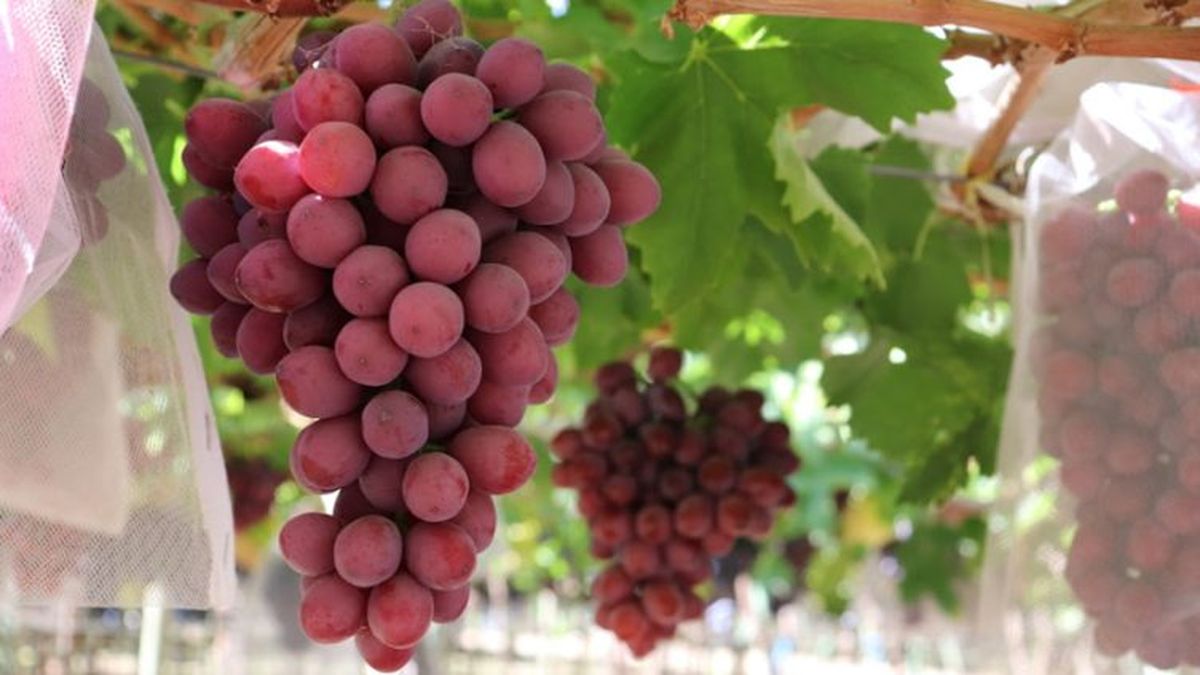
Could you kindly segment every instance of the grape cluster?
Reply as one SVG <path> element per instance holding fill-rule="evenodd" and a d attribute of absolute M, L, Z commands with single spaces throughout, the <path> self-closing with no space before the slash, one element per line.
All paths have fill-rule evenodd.
<path fill-rule="evenodd" d="M 83 245 L 92 245 L 105 237 L 109 226 L 107 209 L 97 194 L 102 183 L 115 178 L 126 166 L 125 152 L 116 137 L 106 129 L 111 119 L 111 110 L 103 91 L 93 82 L 85 77 L 81 81 L 63 162 L 63 171 L 68 183 L 74 190 L 75 206 L 81 229 L 80 235 Z"/>
<path fill-rule="evenodd" d="M 276 469 L 263 458 L 228 457 L 225 463 L 231 498 L 235 531 L 240 532 L 264 520 L 269 514 L 274 503 L 276 489 L 286 478 L 286 474 Z"/>
<path fill-rule="evenodd" d="M 1041 445 L 1061 460 L 1060 481 L 1077 500 L 1078 525 L 1067 557 L 1066 578 L 1085 611 L 1096 619 L 1095 644 L 1102 653 L 1115 656 L 1134 649 L 1142 660 L 1159 668 L 1200 663 L 1200 616 L 1180 605 L 1200 584 L 1200 201 L 1196 193 L 1169 200 L 1169 179 L 1156 171 L 1136 171 L 1114 184 L 1115 210 L 1073 205 L 1054 215 L 1039 232 L 1039 300 L 1046 317 L 1033 341 L 1033 366 L 1040 379 Z"/>
<path fill-rule="evenodd" d="M 738 538 L 762 539 L 770 532 L 776 512 L 795 503 L 795 495 L 784 481 L 800 464 L 791 449 L 787 425 L 762 419 L 763 396 L 747 389 L 733 393 L 715 386 L 699 396 L 697 410 L 690 415 L 681 393 L 670 385 L 682 366 L 682 352 L 661 346 L 652 351 L 647 370 L 650 382 L 643 382 L 630 364 L 616 361 L 600 368 L 594 379 L 601 396 L 588 406 L 581 427 L 561 430 L 552 441 L 551 452 L 560 460 L 551 473 L 556 485 L 578 490 L 578 508 L 591 529 L 593 556 L 612 561 L 595 579 L 590 590 L 598 605 L 595 623 L 613 632 L 639 658 L 651 652 L 658 641 L 672 636 L 678 623 L 701 616 L 705 605 L 694 588 L 711 577 L 713 559 L 729 554 Z"/>
<path fill-rule="evenodd" d="M 301 39 L 293 59 L 300 77 L 262 109 L 225 99 L 201 102 L 188 114 L 183 162 L 195 180 L 219 192 L 188 204 L 181 217 L 182 232 L 200 258 L 184 264 L 171 280 L 171 291 L 187 310 L 210 315 L 216 347 L 257 373 L 274 373 L 282 396 L 294 411 L 317 420 L 301 432 L 291 453 L 291 473 L 310 492 L 341 491 L 334 514 L 305 514 L 288 523 L 280 537 L 285 557 L 306 578 L 301 620 L 305 632 L 318 643 L 356 637 L 364 658 L 378 670 L 398 669 L 432 621 L 450 621 L 462 612 L 476 555 L 490 542 L 496 513 L 490 496 L 514 491 L 531 476 L 536 458 L 527 442 L 514 431 L 528 404 L 548 401 L 557 384 L 557 365 L 550 349 L 571 339 L 580 317 L 580 306 L 563 284 L 571 271 L 585 283 L 608 287 L 621 281 L 629 263 L 621 230 L 655 211 L 661 194 L 653 174 L 607 142 L 591 78 L 573 65 L 546 64 L 538 46 L 518 38 L 501 39 L 486 49 L 462 35 L 462 18 L 448 0 L 425 0 L 410 8 L 394 26 L 359 24 L 338 34 L 312 33 Z"/>

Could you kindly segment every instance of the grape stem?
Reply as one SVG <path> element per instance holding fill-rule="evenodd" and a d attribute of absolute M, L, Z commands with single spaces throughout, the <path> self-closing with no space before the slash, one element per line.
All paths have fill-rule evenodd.
<path fill-rule="evenodd" d="M 1085 55 L 1184 59 L 1200 61 L 1200 29 L 1165 25 L 1107 24 L 1089 19 L 999 4 L 985 0 L 677 0 L 668 16 L 698 29 L 714 17 L 725 14 L 747 14 L 853 19 L 931 26 L 955 25 L 980 29 L 1008 38 L 1043 46 L 1053 50 L 1059 61 Z M 1195 13 L 1197 9 L 1185 6 L 1163 9 L 1170 23 Z"/>

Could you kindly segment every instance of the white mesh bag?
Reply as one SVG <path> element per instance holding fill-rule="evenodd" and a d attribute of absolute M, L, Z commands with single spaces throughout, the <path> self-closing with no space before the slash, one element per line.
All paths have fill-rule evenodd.
<path fill-rule="evenodd" d="M 25 0 L 0 4 L 0 276 L 0 598 L 19 605 L 129 606 L 141 604 L 150 589 L 167 607 L 228 607 L 234 588 L 231 512 L 221 453 L 190 323 L 166 290 L 178 247 L 178 228 L 162 186 L 144 130 L 99 29 L 92 30 L 93 3 Z"/>
<path fill-rule="evenodd" d="M 1111 672 L 1140 663 L 1161 668 L 1200 664 L 1200 191 L 1200 95 L 1159 87 L 1126 83 L 1094 85 L 1082 94 L 1076 119 L 1032 165 L 1024 227 L 1014 229 L 1013 293 L 1016 349 L 1000 446 L 1000 499 L 993 514 L 984 579 L 979 643 L 993 662 L 1009 672 Z"/>

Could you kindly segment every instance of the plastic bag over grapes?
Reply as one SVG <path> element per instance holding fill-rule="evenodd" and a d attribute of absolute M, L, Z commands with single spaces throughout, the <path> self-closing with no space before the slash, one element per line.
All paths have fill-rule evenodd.
<path fill-rule="evenodd" d="M 3 86 L 0 180 L 0 478 L 0 603 L 19 606 L 130 606 L 153 600 L 175 607 L 220 607 L 229 605 L 234 588 L 229 499 L 219 445 L 189 321 L 166 290 L 179 242 L 178 228 L 162 186 L 146 134 L 99 29 L 92 26 L 92 2 L 63 3 L 38 0 L 0 6 L 0 82 Z"/>
<path fill-rule="evenodd" d="M 1200 95 L 1135 84 L 1099 84 L 1083 93 L 1074 123 L 1031 165 L 1025 222 L 1014 234 L 1013 304 L 1016 348 L 998 460 L 1001 480 L 984 573 L 979 645 L 1013 672 L 1104 672 L 1135 663 L 1164 668 L 1200 663 L 1200 188 Z"/>

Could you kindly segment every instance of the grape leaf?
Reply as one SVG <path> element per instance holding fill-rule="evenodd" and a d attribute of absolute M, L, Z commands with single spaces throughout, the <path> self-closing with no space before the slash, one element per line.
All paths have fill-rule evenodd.
<path fill-rule="evenodd" d="M 799 254 L 824 271 L 837 270 L 855 278 L 868 278 L 882 287 L 885 283 L 879 258 L 872 243 L 863 232 L 856 221 L 827 190 L 823 182 L 799 151 L 808 130 L 789 131 L 787 121 L 781 120 L 775 127 L 771 139 L 771 149 L 776 165 L 776 177 L 785 183 L 784 203 L 789 207 L 794 222 L 801 223 L 801 227 L 791 230 Z M 862 184 L 865 173 L 857 179 L 851 177 L 855 159 L 849 151 L 836 154 L 826 152 L 831 175 Z"/>
<path fill-rule="evenodd" d="M 710 27 L 693 36 L 682 33 L 677 39 L 689 47 L 680 61 L 670 58 L 685 51 L 655 50 L 656 60 L 646 59 L 647 47 L 610 57 L 607 64 L 615 82 L 606 116 L 611 139 L 625 147 L 655 172 L 663 186 L 663 204 L 655 215 L 629 231 L 629 240 L 641 250 L 656 306 L 671 314 L 727 283 L 740 268 L 732 264 L 736 250 L 747 245 L 738 229 L 747 215 L 752 215 L 803 250 L 813 238 L 801 234 L 802 229 L 833 230 L 825 211 L 804 206 L 812 215 L 798 223 L 781 206 L 783 195 L 767 145 L 776 119 L 789 107 L 822 101 L 883 127 L 894 118 L 911 119 L 916 112 L 947 106 L 952 102 L 942 82 L 945 73 L 938 59 L 941 42 L 919 30 L 868 23 L 828 22 L 834 32 L 810 45 L 820 25 L 791 25 L 791 21 L 773 21 L 766 25 L 786 38 L 739 43 Z M 880 59 L 880 49 L 888 49 L 888 78 L 872 78 L 873 92 L 862 94 L 861 68 Z M 820 247 L 803 258 L 807 260 L 821 253 Z"/>

